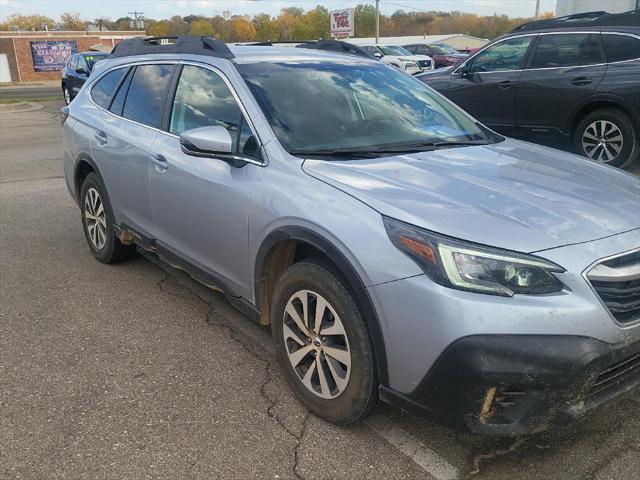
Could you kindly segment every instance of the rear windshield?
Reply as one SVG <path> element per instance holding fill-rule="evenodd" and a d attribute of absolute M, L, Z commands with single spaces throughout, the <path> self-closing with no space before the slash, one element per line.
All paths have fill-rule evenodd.
<path fill-rule="evenodd" d="M 384 54 L 385 55 L 394 55 L 396 56 L 401 55 L 399 56 L 406 55 L 410 56 L 413 54 L 404 48 L 399 46 L 380 46 L 378 47 Z"/>
<path fill-rule="evenodd" d="M 98 62 L 107 58 L 107 55 L 85 55 L 84 58 L 87 64 L 89 71 L 92 71 L 95 64 Z"/>
<path fill-rule="evenodd" d="M 430 46 L 435 54 L 443 55 L 447 55 L 458 54 L 459 52 L 452 47 L 448 45 L 444 44 L 431 44 Z"/>
<path fill-rule="evenodd" d="M 454 142 L 489 141 L 484 129 L 473 119 L 421 82 L 406 74 L 380 63 L 351 61 L 345 57 L 343 61 L 319 62 L 317 60 L 275 63 L 237 64 L 237 67 L 270 123 L 281 144 L 290 152 L 295 150 L 316 151 L 339 148 L 360 149 L 365 150 L 389 145 L 408 144 L 419 142 Z"/>

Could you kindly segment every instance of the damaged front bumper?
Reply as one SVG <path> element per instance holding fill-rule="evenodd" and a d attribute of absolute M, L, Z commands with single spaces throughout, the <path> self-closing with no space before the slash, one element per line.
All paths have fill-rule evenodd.
<path fill-rule="evenodd" d="M 640 382 L 640 341 L 616 345 L 585 337 L 561 335 L 473 335 L 456 341 L 446 349 L 413 392 L 404 394 L 385 387 L 380 388 L 380 398 L 398 406 L 430 417 L 460 431 L 509 435 L 534 433 L 571 422 L 587 412 L 637 386 Z"/>

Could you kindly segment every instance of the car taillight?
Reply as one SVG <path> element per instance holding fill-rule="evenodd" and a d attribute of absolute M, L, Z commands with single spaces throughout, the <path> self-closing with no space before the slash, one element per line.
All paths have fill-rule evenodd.
<path fill-rule="evenodd" d="M 64 124 L 69 115 L 69 109 L 67 105 L 60 110 L 60 119 L 61 125 L 65 125 Z"/>

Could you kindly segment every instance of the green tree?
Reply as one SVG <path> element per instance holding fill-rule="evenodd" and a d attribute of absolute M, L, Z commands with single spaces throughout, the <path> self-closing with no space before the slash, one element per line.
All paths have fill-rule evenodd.
<path fill-rule="evenodd" d="M 66 12 L 61 15 L 61 22 L 63 30 L 76 31 L 85 30 L 87 22 L 82 18 L 79 12 Z"/>
<path fill-rule="evenodd" d="M 213 26 L 209 20 L 203 19 L 199 19 L 194 21 L 190 25 L 189 34 L 194 35 L 215 36 L 215 32 Z"/>
<path fill-rule="evenodd" d="M 32 15 L 12 14 L 7 19 L 5 22 L 0 23 L 0 30 L 11 31 L 20 30 L 24 31 L 41 30 L 45 29 L 44 26 L 46 25 L 48 29 L 53 29 L 56 22 L 51 18 L 43 15 L 36 14 Z"/>
<path fill-rule="evenodd" d="M 275 41 L 280 39 L 280 31 L 277 23 L 268 13 L 262 13 L 254 16 L 252 22 L 256 31 L 256 40 L 261 41 Z"/>
<path fill-rule="evenodd" d="M 355 37 L 370 37 L 375 36 L 376 24 L 376 11 L 375 6 L 368 4 L 358 4 L 354 10 L 354 17 Z M 382 24 L 382 16 L 381 14 L 381 26 Z"/>

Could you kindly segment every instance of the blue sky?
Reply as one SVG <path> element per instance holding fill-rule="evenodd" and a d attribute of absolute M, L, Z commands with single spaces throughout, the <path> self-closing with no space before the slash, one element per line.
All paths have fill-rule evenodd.
<path fill-rule="evenodd" d="M 102 16 L 109 17 L 114 20 L 134 10 L 143 11 L 146 17 L 156 19 L 167 18 L 173 15 L 199 14 L 212 16 L 228 10 L 235 14 L 245 14 L 252 15 L 262 12 L 266 12 L 276 16 L 282 8 L 293 6 L 309 9 L 321 4 L 330 9 L 351 7 L 361 3 L 376 3 L 373 0 L 213 0 L 0 0 L 0 19 L 4 20 L 8 16 L 14 13 L 30 14 L 37 13 L 57 19 L 62 12 L 77 11 L 86 18 L 93 19 Z M 452 11 L 457 10 L 485 15 L 504 14 L 513 17 L 533 16 L 535 8 L 535 0 L 380 0 L 381 11 L 387 14 L 401 8 L 406 11 L 417 10 L 431 10 Z M 556 0 L 541 0 L 540 12 L 555 11 Z"/>

